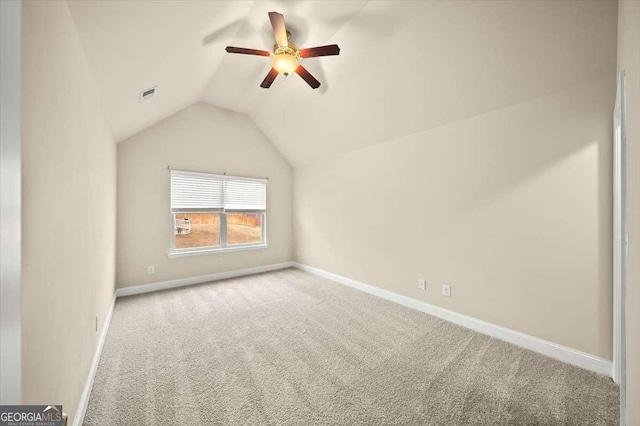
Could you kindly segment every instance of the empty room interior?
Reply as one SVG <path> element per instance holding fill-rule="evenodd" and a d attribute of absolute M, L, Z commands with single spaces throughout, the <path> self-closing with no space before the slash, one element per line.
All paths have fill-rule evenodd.
<path fill-rule="evenodd" d="M 0 2 L 2 244 L 0 425 L 31 409 L 53 417 L 57 425 L 640 425 L 640 2 L 635 0 L 407 1 L 144 1 L 6 0 Z"/>

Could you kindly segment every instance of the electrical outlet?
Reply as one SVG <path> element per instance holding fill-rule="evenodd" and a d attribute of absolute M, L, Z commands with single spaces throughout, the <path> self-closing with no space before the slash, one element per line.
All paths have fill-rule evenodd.
<path fill-rule="evenodd" d="M 154 274 L 155 272 L 155 266 L 151 265 L 152 266 L 148 266 L 148 274 Z"/>
<path fill-rule="evenodd" d="M 422 279 L 419 279 L 419 288 L 422 290 L 426 290 L 426 280 Z"/>
<path fill-rule="evenodd" d="M 446 285 L 442 285 L 442 294 L 446 297 L 451 297 L 451 290 L 450 286 L 445 284 Z"/>
<path fill-rule="evenodd" d="M 96 333 L 98 330 L 98 315 L 96 315 L 95 324 Z"/>

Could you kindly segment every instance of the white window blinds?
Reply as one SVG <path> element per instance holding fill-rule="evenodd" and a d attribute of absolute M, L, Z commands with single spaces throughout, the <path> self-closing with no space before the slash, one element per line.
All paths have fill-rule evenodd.
<path fill-rule="evenodd" d="M 229 177 L 224 180 L 224 206 L 225 210 L 266 210 L 266 181 L 247 180 L 241 178 Z"/>
<path fill-rule="evenodd" d="M 171 170 L 171 212 L 206 211 L 266 211 L 266 190 L 267 180 L 223 175 Z"/>

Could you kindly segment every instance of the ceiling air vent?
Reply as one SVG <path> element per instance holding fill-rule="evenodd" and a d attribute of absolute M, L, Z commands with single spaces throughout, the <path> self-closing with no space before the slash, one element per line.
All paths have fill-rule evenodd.
<path fill-rule="evenodd" d="M 157 89 L 157 85 L 153 87 L 148 89 L 144 91 L 140 92 L 140 102 L 147 101 L 153 98 L 155 95 Z"/>

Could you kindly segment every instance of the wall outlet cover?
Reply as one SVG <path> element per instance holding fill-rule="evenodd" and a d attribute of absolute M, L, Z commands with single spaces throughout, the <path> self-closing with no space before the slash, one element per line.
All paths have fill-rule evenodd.
<path fill-rule="evenodd" d="M 419 279 L 419 288 L 422 290 L 426 290 L 426 280 L 422 279 Z"/>
<path fill-rule="evenodd" d="M 449 285 L 442 285 L 442 294 L 446 297 L 451 297 L 451 289 Z"/>

